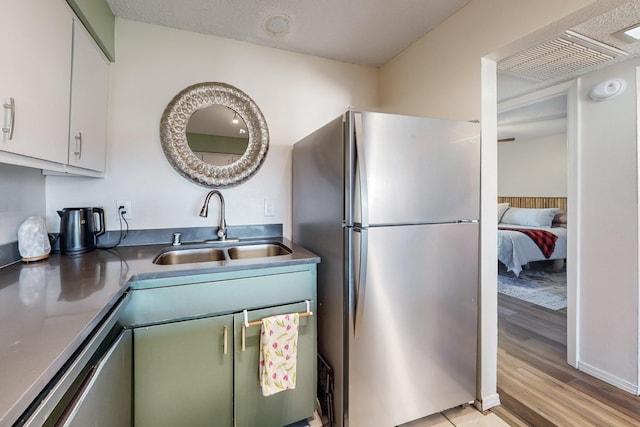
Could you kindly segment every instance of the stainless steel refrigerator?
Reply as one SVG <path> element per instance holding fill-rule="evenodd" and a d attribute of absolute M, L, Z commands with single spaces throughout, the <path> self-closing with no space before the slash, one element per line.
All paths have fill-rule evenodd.
<path fill-rule="evenodd" d="M 476 378 L 480 179 L 480 141 L 478 124 L 367 112 L 349 111 L 295 144 L 293 150 L 293 240 L 321 256 L 318 272 L 318 351 L 333 368 L 335 374 L 333 396 L 336 425 L 354 427 L 392 427 L 475 400 Z"/>

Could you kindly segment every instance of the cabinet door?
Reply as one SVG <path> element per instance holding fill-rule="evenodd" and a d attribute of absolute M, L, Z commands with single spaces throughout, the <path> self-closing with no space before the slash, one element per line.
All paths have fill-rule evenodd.
<path fill-rule="evenodd" d="M 316 315 L 300 318 L 299 327 L 295 389 L 281 392 L 267 397 L 263 396 L 259 380 L 259 355 L 261 326 L 251 327 L 246 330 L 245 351 L 241 344 L 243 313 L 234 316 L 234 335 L 236 343 L 234 345 L 235 370 L 234 377 L 235 401 L 235 418 L 237 427 L 281 427 L 312 416 L 314 411 L 316 395 L 317 360 L 316 339 Z M 249 322 L 273 315 L 306 311 L 306 303 L 297 303 L 249 312 Z M 312 304 L 313 311 L 316 305 Z"/>
<path fill-rule="evenodd" d="M 71 107 L 68 161 L 70 165 L 103 172 L 105 168 L 107 123 L 109 64 L 89 34 L 80 22 L 74 19 L 73 44 L 73 65 L 71 79 Z"/>
<path fill-rule="evenodd" d="M 233 363 L 232 359 L 231 336 L 233 317 L 228 315 L 143 327 L 134 329 L 134 415 L 136 427 L 187 426 L 192 427 L 205 426 L 228 427 L 232 426 Z"/>
<path fill-rule="evenodd" d="M 0 136 L 0 150 L 64 164 L 67 160 L 68 147 L 69 103 L 71 65 L 72 14 L 63 0 L 0 0 L 0 9 L 2 13 L 2 36 L 0 40 L 0 50 L 2 54 L 2 65 L 0 69 L 0 106 L 5 106 L 0 117 L 0 124 L 3 129 Z M 13 114 L 8 106 L 13 97 L 14 103 Z M 11 139 L 9 129 L 12 128 Z"/>
<path fill-rule="evenodd" d="M 124 330 L 104 356 L 92 370 L 85 383 L 63 415 L 61 420 L 55 425 L 67 427 L 84 427 L 88 426 L 101 427 L 123 427 L 132 425 L 131 411 L 132 405 L 131 391 L 132 385 L 132 343 L 131 330 Z"/>

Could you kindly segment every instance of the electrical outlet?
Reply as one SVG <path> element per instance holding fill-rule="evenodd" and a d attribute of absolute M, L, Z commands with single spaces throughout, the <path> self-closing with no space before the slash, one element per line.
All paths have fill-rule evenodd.
<path fill-rule="evenodd" d="M 116 212 L 117 218 L 120 218 L 120 212 L 122 206 L 124 211 L 124 213 L 123 218 L 128 220 L 132 219 L 132 214 L 131 201 L 127 200 L 123 200 L 125 201 L 117 201 L 116 204 Z"/>

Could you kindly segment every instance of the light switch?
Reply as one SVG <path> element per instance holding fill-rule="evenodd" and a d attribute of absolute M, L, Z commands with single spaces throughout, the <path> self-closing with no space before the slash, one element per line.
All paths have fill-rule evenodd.
<path fill-rule="evenodd" d="M 275 216 L 275 203 L 273 199 L 264 199 L 264 216 L 267 217 L 271 217 Z"/>

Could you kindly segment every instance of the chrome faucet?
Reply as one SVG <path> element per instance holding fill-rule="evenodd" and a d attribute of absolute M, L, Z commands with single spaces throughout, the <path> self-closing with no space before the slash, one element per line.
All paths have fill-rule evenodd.
<path fill-rule="evenodd" d="M 215 194 L 219 197 L 220 201 L 221 210 L 220 217 L 220 221 L 217 233 L 218 240 L 225 241 L 227 237 L 227 229 L 225 215 L 225 204 L 223 196 L 220 191 L 216 190 L 211 190 L 207 195 L 205 199 L 204 204 L 198 216 L 204 217 L 208 217 L 208 207 L 211 197 Z"/>

